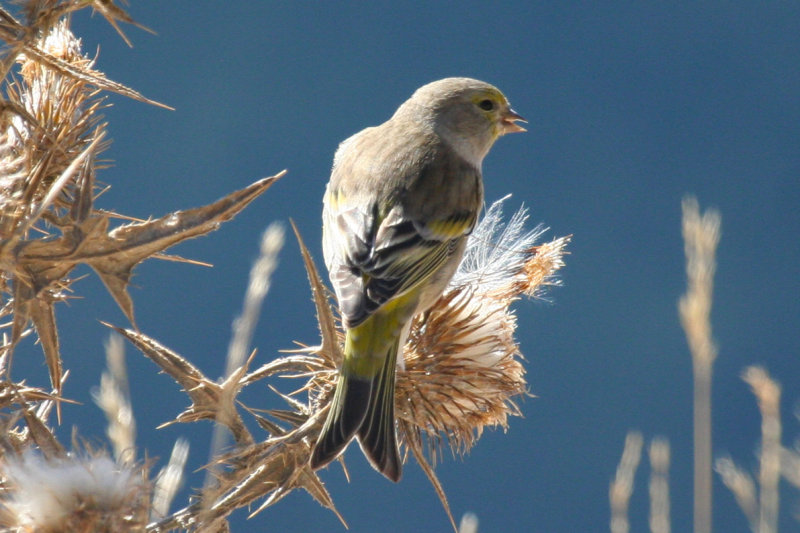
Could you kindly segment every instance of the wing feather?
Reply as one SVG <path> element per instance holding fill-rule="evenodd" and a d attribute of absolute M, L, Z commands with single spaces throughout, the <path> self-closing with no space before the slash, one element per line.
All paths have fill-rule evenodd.
<path fill-rule="evenodd" d="M 406 219 L 400 206 L 393 208 L 383 220 L 379 220 L 374 207 L 367 212 L 357 206 L 331 214 L 338 236 L 326 235 L 328 254 L 328 266 L 343 315 L 349 327 L 357 326 L 387 301 L 413 288 L 437 271 L 453 255 L 458 243 L 474 226 L 475 215 L 461 213 L 426 223 Z"/>

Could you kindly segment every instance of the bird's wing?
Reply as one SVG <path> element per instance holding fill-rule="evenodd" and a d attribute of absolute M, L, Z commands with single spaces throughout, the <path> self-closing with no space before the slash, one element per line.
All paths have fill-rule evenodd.
<path fill-rule="evenodd" d="M 389 300 L 417 286 L 440 268 L 454 252 L 460 239 L 470 232 L 476 221 L 476 214 L 468 211 L 451 213 L 439 218 L 425 221 L 409 218 L 401 205 L 397 205 L 384 217 L 380 217 L 377 205 L 365 205 L 347 206 L 346 200 L 327 203 L 324 242 L 326 261 L 343 316 L 349 328 L 358 325 Z"/>

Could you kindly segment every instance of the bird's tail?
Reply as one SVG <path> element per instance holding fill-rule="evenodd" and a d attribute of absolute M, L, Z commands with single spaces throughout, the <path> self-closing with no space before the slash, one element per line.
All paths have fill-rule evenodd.
<path fill-rule="evenodd" d="M 361 425 L 366 415 L 372 386 L 372 380 L 360 378 L 354 375 L 349 375 L 343 371 L 339 373 L 339 378 L 327 418 L 311 455 L 310 464 L 313 469 L 321 468 L 336 458 L 342 452 L 352 439 Z"/>
<path fill-rule="evenodd" d="M 374 468 L 379 471 L 390 480 L 397 482 L 401 477 L 402 469 L 395 432 L 394 397 L 397 353 L 399 348 L 399 342 L 395 340 L 379 375 L 373 380 L 366 415 L 358 430 L 358 438 L 361 448 Z"/>
<path fill-rule="evenodd" d="M 363 451 L 374 468 L 393 481 L 399 481 L 402 470 L 395 434 L 394 401 L 395 369 L 399 342 L 395 341 L 384 359 L 380 372 L 372 378 L 361 378 L 343 369 L 340 375 L 328 415 L 311 457 L 310 463 L 312 468 L 317 469 L 334 460 L 346 447 L 356 434 Z"/>

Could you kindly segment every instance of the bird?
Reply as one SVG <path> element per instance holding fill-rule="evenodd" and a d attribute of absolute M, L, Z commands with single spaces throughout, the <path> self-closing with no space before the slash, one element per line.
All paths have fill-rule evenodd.
<path fill-rule="evenodd" d="M 483 206 L 482 162 L 496 140 L 504 134 L 527 131 L 517 123 L 527 121 L 513 110 L 504 94 L 491 84 L 471 78 L 453 77 L 431 82 L 417 89 L 386 122 L 363 130 L 341 142 L 335 154 L 331 174 L 323 200 L 323 254 L 345 329 L 344 355 L 329 410 L 310 457 L 310 465 L 315 471 L 333 461 L 355 437 L 371 465 L 387 478 L 398 483 L 403 471 L 396 438 L 394 398 L 396 368 L 409 332 L 412 317 L 426 310 L 440 297 L 460 263 L 469 234 L 475 226 Z"/>

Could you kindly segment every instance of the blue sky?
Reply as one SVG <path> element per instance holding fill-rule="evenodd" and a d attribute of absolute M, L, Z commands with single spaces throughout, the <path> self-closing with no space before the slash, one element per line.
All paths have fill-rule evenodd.
<path fill-rule="evenodd" d="M 352 133 L 385 120 L 419 85 L 450 75 L 474 76 L 499 86 L 529 122 L 529 133 L 501 139 L 483 165 L 487 202 L 511 193 L 506 210 L 528 205 L 533 220 L 551 227 L 550 236 L 574 234 L 561 286 L 550 293 L 551 302 L 521 301 L 516 305 L 532 397 L 521 404 L 525 417 L 512 420 L 508 432 L 488 431 L 464 461 L 447 457 L 437 469 L 457 519 L 467 510 L 478 514 L 482 531 L 574 532 L 608 530 L 608 490 L 628 428 L 669 438 L 672 448 L 671 490 L 673 532 L 691 527 L 691 364 L 675 307 L 685 285 L 679 202 L 687 192 L 723 213 L 712 321 L 720 350 L 713 379 L 714 455 L 729 454 L 747 469 L 753 469 L 760 423 L 755 402 L 739 375 L 748 364 L 762 364 L 784 385 L 784 443 L 791 444 L 800 431 L 794 412 L 800 399 L 800 245 L 800 5 L 795 3 L 719 2 L 691 3 L 609 2 L 312 3 L 132 1 L 131 15 L 158 35 L 125 28 L 135 45 L 129 50 L 100 17 L 76 16 L 73 25 L 90 54 L 100 47 L 98 67 L 112 78 L 176 108 L 174 113 L 112 95 L 106 115 L 113 144 L 106 154 L 115 163 L 97 178 L 113 186 L 97 205 L 141 218 L 199 205 L 287 167 L 289 174 L 237 218 L 210 236 L 181 245 L 174 252 L 215 264 L 213 269 L 153 261 L 138 268 L 132 291 L 139 328 L 215 375 L 222 374 L 232 318 L 237 314 L 261 230 L 272 221 L 295 221 L 321 265 L 320 224 L 321 198 L 337 144 Z M 349 485 L 337 466 L 321 474 L 352 531 L 448 531 L 448 522 L 433 491 L 416 465 L 409 465 L 399 486 L 374 473 L 354 446 L 348 453 Z M 76 424 L 84 436 L 103 442 L 103 422 L 87 391 L 99 381 L 107 332 L 97 321 L 126 322 L 97 279 L 92 276 L 74 285 L 80 299 L 58 309 L 65 366 L 77 369 L 64 391 L 85 405 L 64 407 L 65 433 Z M 140 445 L 150 456 L 165 458 L 178 435 L 191 439 L 190 470 L 207 462 L 211 425 L 154 427 L 181 412 L 186 400 L 173 383 L 132 348 L 128 350 Z M 287 240 L 254 342 L 262 364 L 297 340 L 312 344 L 317 338 L 312 306 L 296 243 Z M 234 531 L 337 531 L 342 526 L 304 493 L 296 493 L 248 522 L 243 511 L 234 516 Z M 714 478 L 715 531 L 747 531 L 746 521 L 726 489 Z M 631 508 L 633 530 L 647 530 L 647 477 L 640 471 Z M 799 492 L 783 487 L 783 530 L 795 527 Z M 250 405 L 277 405 L 264 384 L 246 392 Z M 45 381 L 38 347 L 28 346 L 32 382 Z M 188 486 L 199 486 L 203 475 L 192 473 Z"/>

